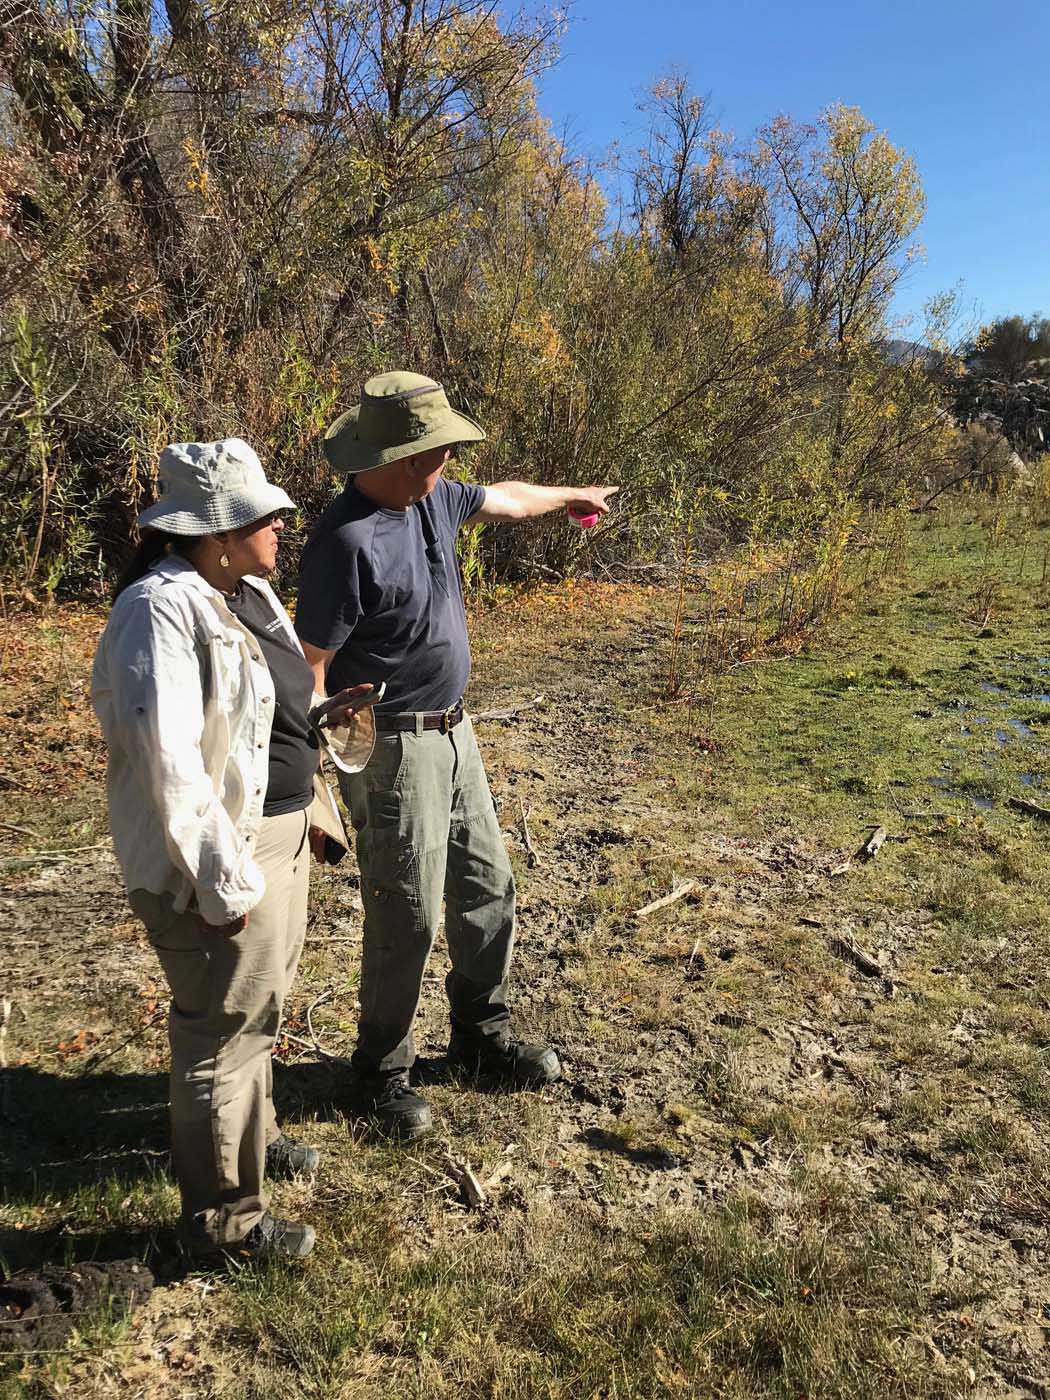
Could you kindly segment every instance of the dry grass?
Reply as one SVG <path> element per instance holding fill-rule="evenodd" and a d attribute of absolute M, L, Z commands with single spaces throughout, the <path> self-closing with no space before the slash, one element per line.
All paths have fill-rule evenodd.
<path fill-rule="evenodd" d="M 6 1262 L 137 1253 L 161 1269 L 165 1285 L 132 1324 L 88 1327 L 63 1354 L 8 1367 L 0 1395 L 268 1397 L 815 1397 L 1008 1395 L 1043 1371 L 1042 1328 L 1050 1294 L 1046 1264 L 1050 956 L 1045 948 L 1046 832 L 1003 805 L 1044 762 L 1039 727 L 1043 542 L 956 515 L 913 530 L 905 568 L 871 569 L 857 608 L 788 659 L 733 670 L 714 684 L 704 744 L 682 705 L 657 702 L 676 625 L 675 593 L 584 585 L 499 594 L 473 618 L 477 710 L 544 692 L 549 700 L 512 723 L 478 727 L 522 889 L 517 1011 L 522 1030 L 559 1044 L 566 1082 L 542 1096 L 502 1095 L 447 1076 L 440 952 L 425 991 L 420 1030 L 427 1092 L 448 1142 L 491 1184 L 491 1208 L 472 1213 L 442 1176 L 438 1143 L 402 1155 L 364 1139 L 347 1116 L 341 1075 L 292 1040 L 281 1044 L 276 1084 L 286 1123 L 325 1152 L 318 1180 L 280 1186 L 277 1208 L 318 1223 L 318 1254 L 304 1269 L 238 1273 L 217 1281 L 178 1274 L 168 1263 L 175 1196 L 164 1172 L 164 1036 L 150 1020 L 156 975 L 103 852 L 59 866 L 34 861 L 35 841 L 6 829 L 4 902 L 19 939 L 0 976 L 0 993 L 12 996 L 1 1232 Z M 288 1024 L 301 1037 L 305 1007 L 331 987 L 313 1019 L 325 1048 L 342 1055 L 352 1046 L 360 903 L 340 871 L 316 880 L 310 937 Z M 102 820 L 94 769 L 48 802 L 48 774 L 10 797 L 5 819 L 73 847 L 83 824 Z M 58 627 L 23 619 L 4 709 L 29 716 L 36 678 L 54 679 Z M 8 750 L 31 775 L 57 734 L 42 721 L 8 727 Z M 976 638 L 969 609 L 977 569 L 1001 579 L 992 638 Z M 875 863 L 833 875 L 876 821 L 892 834 Z M 527 869 L 516 826 L 519 797 L 530 803 L 540 866 Z M 847 933 L 883 965 L 885 978 L 866 977 L 835 948 Z M 632 912 L 690 877 L 695 892 L 643 921 Z M 88 624 L 78 652 L 64 651 L 71 687 L 82 681 Z M 1034 736 L 994 739 L 1021 716 Z M 681 627 L 682 664 L 696 635 Z"/>

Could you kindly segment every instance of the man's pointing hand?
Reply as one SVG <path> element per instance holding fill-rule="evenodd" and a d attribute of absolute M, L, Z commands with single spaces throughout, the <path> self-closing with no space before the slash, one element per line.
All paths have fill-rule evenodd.
<path fill-rule="evenodd" d="M 600 515 L 606 515 L 610 509 L 608 502 L 609 498 L 621 489 L 617 486 L 590 486 L 578 488 L 570 488 L 572 493 L 567 503 L 567 508 L 583 515 L 596 513 Z"/>

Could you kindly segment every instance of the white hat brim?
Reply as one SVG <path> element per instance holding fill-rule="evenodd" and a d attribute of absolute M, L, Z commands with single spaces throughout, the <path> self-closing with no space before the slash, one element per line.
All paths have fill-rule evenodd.
<path fill-rule="evenodd" d="M 244 527 L 277 510 L 295 510 L 295 504 L 281 488 L 267 482 L 265 487 L 249 491 L 237 491 L 188 499 L 168 494 L 139 514 L 137 521 L 139 528 L 153 528 L 177 535 L 197 536 Z"/>

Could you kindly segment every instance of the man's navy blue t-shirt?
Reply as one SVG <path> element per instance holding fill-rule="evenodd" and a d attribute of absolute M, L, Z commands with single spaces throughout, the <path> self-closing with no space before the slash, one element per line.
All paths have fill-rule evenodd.
<path fill-rule="evenodd" d="M 484 504 L 484 488 L 440 479 L 430 496 L 402 511 L 378 506 L 350 482 L 320 517 L 303 552 L 295 626 L 301 639 L 322 650 L 336 650 L 328 671 L 327 688 L 330 694 L 353 684 L 387 681 L 386 695 L 377 709 L 388 712 L 445 710 L 464 694 L 471 666 L 462 589 L 455 547 L 456 531 Z"/>

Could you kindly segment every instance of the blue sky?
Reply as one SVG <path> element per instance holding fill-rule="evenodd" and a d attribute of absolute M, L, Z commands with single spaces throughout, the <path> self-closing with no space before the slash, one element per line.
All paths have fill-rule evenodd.
<path fill-rule="evenodd" d="M 692 0 L 577 0 L 572 9 L 561 62 L 540 81 L 540 107 L 577 150 L 597 158 L 615 141 L 626 159 L 641 143 L 645 122 L 635 107 L 648 82 L 674 65 L 686 72 L 695 91 L 708 95 L 718 124 L 742 140 L 779 111 L 807 121 L 837 100 L 855 106 L 917 160 L 927 198 L 927 215 L 918 236 L 926 253 L 899 291 L 894 312 L 904 317 L 918 313 L 929 296 L 960 286 L 964 320 L 987 320 L 1002 315 L 1050 311 L 1050 0 L 881 0 Z"/>

